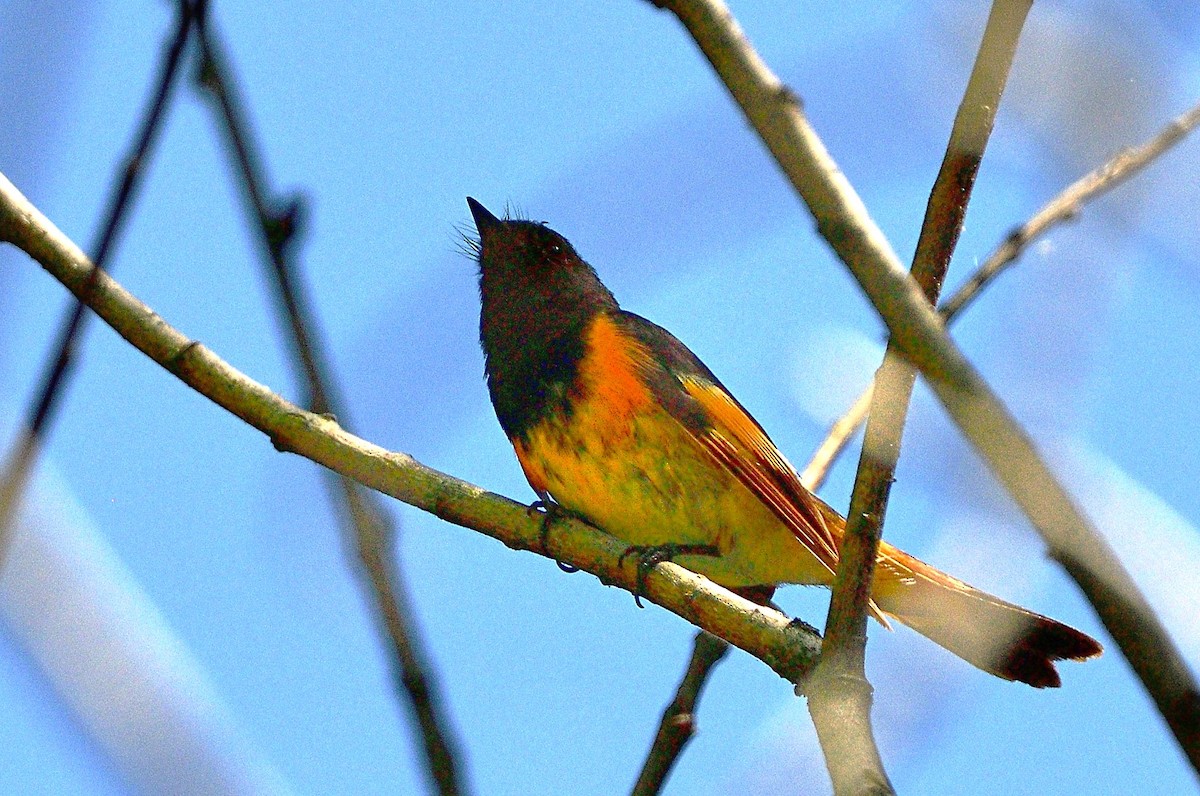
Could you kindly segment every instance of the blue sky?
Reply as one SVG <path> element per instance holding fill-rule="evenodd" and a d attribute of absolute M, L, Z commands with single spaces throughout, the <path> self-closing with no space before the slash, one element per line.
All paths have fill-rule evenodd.
<path fill-rule="evenodd" d="M 679 26 L 643 1 L 598 3 L 290 5 L 286 15 L 231 1 L 213 4 L 277 192 L 300 191 L 311 203 L 299 254 L 337 365 L 353 431 L 516 500 L 533 499 L 486 400 L 474 266 L 455 250 L 470 194 L 496 210 L 508 204 L 566 234 L 627 307 L 671 329 L 706 361 L 800 466 L 878 365 L 883 329 Z M 420 793 L 416 746 L 316 472 L 175 381 L 95 323 L 56 427 L 13 568 L 0 593 L 0 791 L 38 793 L 168 792 L 174 785 L 209 792 Z M 1082 506 L 1122 554 L 1194 665 L 1200 658 L 1196 469 L 1200 343 L 1196 325 L 1200 144 L 1191 141 L 1036 247 L 955 326 L 960 344 L 1038 441 Z M 971 582 L 1097 634 L 1110 649 L 1099 661 L 1062 667 L 1064 688 L 1045 693 L 990 679 L 906 630 L 872 630 L 867 669 L 877 689 L 876 729 L 892 780 L 904 793 L 1181 793 L 1196 781 L 1095 616 L 923 387 L 919 387 L 885 533 L 891 541 Z M 403 534 L 399 556 L 479 794 L 608 794 L 628 789 L 690 649 L 691 627 L 654 606 L 638 611 L 627 594 L 394 503 Z M 1141 7 L 1063 2 L 1034 6 L 949 281 L 953 288 L 1020 220 L 1119 147 L 1145 138 L 1200 97 L 1199 13 L 1185 2 Z M 902 256 L 910 254 L 986 10 L 983 4 L 848 3 L 834 16 L 819 4 L 739 3 L 732 8 L 767 61 L 800 93 L 814 125 Z M 0 169 L 81 246 L 90 246 L 107 186 L 134 130 L 172 14 L 165 3 L 60 3 L 48 12 L 19 0 L 0 4 L 0 106 L 13 109 L 0 135 Z M 171 323 L 285 396 L 299 396 L 257 252 L 208 107 L 183 82 L 112 267 L 118 279 Z M 678 794 L 825 792 L 828 786 L 804 703 L 758 661 L 735 653 L 717 670 L 700 710 L 700 730 L 666 790 Z M 64 291 L 22 255 L 0 251 L 0 428 L 8 445 L 65 303 Z M 136 662 L 184 691 L 197 712 L 156 734 L 154 701 L 117 659 Z M 92 574 L 127 589 L 119 599 L 71 602 L 70 576 Z M 820 625 L 827 593 L 792 587 L 779 597 L 787 610 Z M 166 734 L 195 751 L 168 766 L 141 739 Z M 822 494 L 844 509 L 853 476 L 853 457 L 844 460 Z"/>

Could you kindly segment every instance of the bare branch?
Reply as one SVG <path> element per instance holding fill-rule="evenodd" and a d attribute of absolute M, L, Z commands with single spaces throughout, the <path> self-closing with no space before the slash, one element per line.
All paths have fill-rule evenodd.
<path fill-rule="evenodd" d="M 15 244 L 78 296 L 122 337 L 193 389 L 269 436 L 276 449 L 301 455 L 340 474 L 453 523 L 486 534 L 514 549 L 530 551 L 590 572 L 606 583 L 633 592 L 639 586 L 638 564 L 630 556 L 621 561 L 627 545 L 584 523 L 566 518 L 554 522 L 543 546 L 541 518 L 520 504 L 423 465 L 405 454 L 388 451 L 346 432 L 331 418 L 315 414 L 292 404 L 229 365 L 197 341 L 185 337 L 106 274 L 96 272 L 84 254 L 43 215 L 4 176 L 0 174 L 0 240 Z M 748 601 L 670 562 L 657 565 L 645 580 L 645 597 L 758 658 L 791 683 L 805 679 L 819 654 L 820 635 L 775 610 Z"/>
<path fill-rule="evenodd" d="M 1051 200 L 1026 222 L 1013 229 L 1005 239 L 939 309 L 939 313 L 949 326 L 991 282 L 1017 261 L 1029 246 L 1058 225 L 1077 218 L 1085 204 L 1133 177 L 1193 131 L 1200 123 L 1200 103 L 1172 121 L 1151 139 L 1139 145 L 1123 149 L 1107 162 L 1070 185 Z M 866 418 L 874 385 L 873 380 L 855 402 L 834 424 L 801 476 L 805 485 L 814 490 L 825 480 L 831 467 Z"/>
<path fill-rule="evenodd" d="M 655 739 L 632 792 L 633 796 L 654 796 L 660 792 L 676 761 L 695 732 L 695 709 L 701 692 L 712 670 L 728 651 L 728 643 L 702 630 L 696 636 L 692 655 L 675 697 L 665 710 Z"/>
<path fill-rule="evenodd" d="M 1000 273 L 1021 256 L 1030 244 L 1059 224 L 1077 218 L 1085 203 L 1109 191 L 1138 173 L 1184 138 L 1200 124 L 1200 103 L 1172 121 L 1153 138 L 1137 146 L 1123 149 L 1102 165 L 1066 188 L 1025 223 L 1011 231 L 1006 239 L 939 310 L 948 323 L 954 318 Z"/>
<path fill-rule="evenodd" d="M 900 350 L 919 368 L 950 415 L 1045 540 L 1052 555 L 1081 587 L 1156 703 L 1194 767 L 1200 772 L 1200 691 L 1178 649 L 1144 597 L 1102 537 L 1092 527 L 1050 471 L 1023 430 L 951 340 L 935 311 L 924 299 L 919 286 L 903 270 L 896 255 L 802 113 L 799 103 L 754 52 L 720 0 L 659 0 L 683 22 L 815 218 L 819 232 L 843 260 L 888 327 Z"/>
<path fill-rule="evenodd" d="M 848 443 L 867 416 L 873 397 L 875 381 L 873 377 L 871 382 L 855 401 L 853 405 L 835 422 L 800 476 L 802 483 L 811 491 L 816 491 L 825 481 L 833 464 L 843 451 Z"/>
<path fill-rule="evenodd" d="M 86 317 L 84 303 L 76 300 L 62 322 L 52 357 L 48 357 L 41 385 L 29 410 L 27 423 L 3 467 L 0 484 L 0 567 L 3 566 L 17 513 L 28 478 L 34 468 L 45 432 L 63 393 L 77 355 Z M 93 259 L 98 272 L 106 267 L 115 242 L 144 172 L 161 125 L 195 15 L 204 13 L 206 1 L 180 0 L 175 30 L 164 46 L 154 91 L 140 121 L 137 134 L 111 188 L 94 251 Z"/>
<path fill-rule="evenodd" d="M 844 734 L 849 727 L 857 727 L 864 744 L 869 740 L 871 693 L 865 674 L 866 623 L 877 555 L 916 372 L 889 340 L 871 402 L 864 441 L 850 504 L 828 616 L 822 657 L 809 685 L 809 704 L 830 770 L 849 769 L 843 779 L 834 778 L 837 792 L 859 792 L 858 772 L 830 755 L 846 756 L 847 739 L 829 743 L 830 736 Z M 970 196 L 1032 0 L 995 0 L 968 84 L 954 122 L 947 149 L 929 199 L 911 272 L 931 306 L 935 304 L 961 230 Z M 854 718 L 845 725 L 821 725 L 817 717 L 844 714 Z M 878 760 L 877 750 L 858 763 L 860 771 Z"/>

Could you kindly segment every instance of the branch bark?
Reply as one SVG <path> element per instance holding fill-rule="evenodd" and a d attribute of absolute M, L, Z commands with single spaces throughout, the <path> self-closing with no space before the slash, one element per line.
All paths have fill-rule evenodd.
<path fill-rule="evenodd" d="M 701 692 L 713 668 L 727 654 L 729 646 L 726 642 L 701 630 L 696 636 L 692 655 L 675 697 L 665 710 L 650 751 L 632 791 L 632 796 L 654 796 L 660 792 L 676 761 L 695 732 L 695 710 Z"/>
<path fill-rule="evenodd" d="M 75 300 L 64 318 L 34 401 L 30 406 L 26 428 L 20 434 L 0 474 L 0 569 L 4 565 L 19 506 L 36 465 L 47 427 L 55 414 L 76 360 L 87 317 L 84 304 Z M 194 20 L 205 13 L 206 0 L 180 0 L 174 32 L 164 44 L 154 90 L 139 122 L 137 133 L 109 192 L 93 253 L 97 271 L 104 270 L 141 181 L 158 135 Z"/>
<path fill-rule="evenodd" d="M 378 495 L 348 478 L 328 472 L 326 482 L 347 538 L 351 540 L 363 587 L 384 634 L 396 685 L 421 734 L 426 774 L 433 787 L 444 796 L 454 796 L 467 791 L 461 764 L 461 744 L 449 717 L 435 671 L 430 666 L 396 557 L 396 525 Z M 316 320 L 316 315 L 295 256 L 295 237 L 304 208 L 298 198 L 282 204 L 271 199 L 265 170 L 220 40 L 207 17 L 200 16 L 195 23 L 201 59 L 197 82 L 211 97 L 254 224 L 259 231 L 280 314 L 284 318 L 300 380 L 308 390 L 308 407 L 316 414 L 335 415 L 348 424 Z"/>
<path fill-rule="evenodd" d="M 1200 103 L 1174 119 L 1152 138 L 1138 145 L 1123 149 L 1102 165 L 1074 182 L 1053 198 L 1027 221 L 1013 228 L 1000 245 L 996 247 L 954 294 L 940 305 L 938 312 L 948 326 L 999 276 L 1018 260 L 1031 245 L 1058 225 L 1076 219 L 1086 204 L 1133 177 L 1190 134 L 1200 123 Z M 800 477 L 806 485 L 819 484 L 826 478 L 829 470 L 867 416 L 874 387 L 874 379 L 853 404 L 834 424 Z"/>
<path fill-rule="evenodd" d="M 1012 230 L 1004 241 L 939 310 L 948 323 L 970 304 L 993 279 L 1021 256 L 1028 246 L 1057 225 L 1077 218 L 1086 203 L 1106 193 L 1140 172 L 1192 132 L 1200 123 L 1200 103 L 1167 124 L 1159 133 L 1141 144 L 1123 149 L 1102 165 L 1071 184 L 1023 224 Z"/>

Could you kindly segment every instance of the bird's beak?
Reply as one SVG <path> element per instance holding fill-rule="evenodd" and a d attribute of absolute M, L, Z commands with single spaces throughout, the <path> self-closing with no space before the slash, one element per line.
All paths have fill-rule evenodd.
<path fill-rule="evenodd" d="M 471 197 L 467 197 L 467 202 L 476 226 L 481 238 L 486 237 L 487 232 L 499 225 L 501 221 L 476 200 Z"/>

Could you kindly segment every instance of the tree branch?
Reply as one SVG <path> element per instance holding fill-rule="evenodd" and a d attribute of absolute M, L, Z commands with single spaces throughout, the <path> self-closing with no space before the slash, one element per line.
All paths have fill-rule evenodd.
<path fill-rule="evenodd" d="M 0 569 L 4 565 L 17 511 L 36 462 L 46 428 L 53 417 L 76 359 L 86 319 L 85 304 L 74 300 L 61 325 L 53 355 L 48 358 L 41 384 L 29 409 L 26 428 L 21 432 L 0 473 Z M 170 39 L 164 44 L 154 91 L 141 119 L 136 136 L 110 190 L 95 246 L 93 260 L 98 271 L 105 269 L 117 238 L 136 192 L 161 126 L 194 18 L 205 13 L 206 0 L 180 0 L 175 29 Z"/>
<path fill-rule="evenodd" d="M 660 792 L 676 761 L 695 732 L 695 709 L 701 692 L 712 670 L 728 652 L 728 643 L 704 631 L 700 631 L 696 636 L 692 655 L 675 697 L 665 710 L 650 751 L 632 791 L 632 796 L 654 796 Z"/>
<path fill-rule="evenodd" d="M 267 435 L 278 450 L 299 454 L 340 474 L 453 523 L 486 534 L 514 549 L 530 551 L 590 572 L 603 582 L 633 592 L 638 588 L 637 562 L 622 555 L 627 545 L 585 523 L 565 518 L 554 521 L 543 546 L 541 518 L 520 504 L 423 465 L 405 454 L 388 451 L 346 432 L 331 418 L 312 413 L 292 404 L 226 363 L 197 341 L 185 337 L 106 274 L 96 272 L 84 254 L 43 215 L 4 176 L 0 174 L 0 239 L 22 249 L 81 299 L 126 340 L 193 389 Z M 748 601 L 669 561 L 656 566 L 645 580 L 645 597 L 756 657 L 793 684 L 804 680 L 819 655 L 820 637 L 816 632 L 775 610 Z"/>
<path fill-rule="evenodd" d="M 377 494 L 346 477 L 328 473 L 333 505 L 340 510 L 344 532 L 353 542 L 360 576 L 387 638 L 394 677 L 422 735 L 427 777 L 441 795 L 453 796 L 466 790 L 459 761 L 461 744 L 453 730 L 435 672 L 430 668 L 396 559 L 396 526 Z M 200 55 L 198 83 L 214 101 L 231 158 L 262 242 L 279 309 L 289 331 L 293 358 L 309 396 L 309 408 L 316 414 L 335 415 L 349 426 L 317 327 L 315 311 L 294 257 L 294 242 L 304 208 L 298 198 L 283 204 L 270 199 L 262 156 L 254 143 L 231 70 L 209 19 L 201 17 L 196 24 Z"/>
<path fill-rule="evenodd" d="M 809 705 L 838 794 L 864 792 L 883 771 L 871 732 L 870 711 L 873 692 L 865 675 L 866 626 L 877 555 L 916 372 L 889 340 L 873 394 L 828 614 L 822 658 L 809 683 Z M 1033 0 L 995 0 L 969 81 L 953 125 L 944 160 L 933 185 L 910 273 L 931 305 L 935 305 L 961 230 L 970 196 L 1008 76 L 1023 24 Z M 818 720 L 823 717 L 840 721 L 835 724 Z"/>
<path fill-rule="evenodd" d="M 1102 165 L 1070 185 L 1023 224 L 1013 229 L 1001 245 L 994 250 L 977 270 L 939 309 L 947 323 L 968 306 L 993 279 L 1021 256 L 1030 244 L 1059 224 L 1076 219 L 1087 202 L 1111 190 L 1137 174 L 1193 131 L 1200 123 L 1200 103 L 1169 122 L 1156 136 L 1139 145 L 1123 149 Z"/>
<path fill-rule="evenodd" d="M 918 285 L 904 272 L 894 252 L 804 116 L 796 98 L 760 60 L 720 0 L 659 0 L 658 4 L 671 10 L 685 25 L 816 220 L 818 230 L 845 263 L 889 329 L 901 352 L 920 369 L 952 418 L 1045 540 L 1052 555 L 1081 587 L 1162 713 L 1194 768 L 1200 770 L 1200 692 L 1182 656 L 1149 604 L 1109 547 L 1088 522 L 1036 452 L 1030 439 L 947 335 L 940 318 L 924 298 Z"/>
<path fill-rule="evenodd" d="M 1193 131 L 1200 123 L 1200 103 L 1172 121 L 1151 139 L 1139 145 L 1123 149 L 1102 165 L 1070 185 L 1052 199 L 1027 221 L 1013 229 L 1004 240 L 938 310 L 945 323 L 952 324 L 991 283 L 1019 259 L 1031 244 L 1060 224 L 1077 218 L 1086 203 L 1133 177 Z M 875 379 L 835 423 L 801 476 L 802 481 L 809 486 L 823 482 L 831 467 L 867 416 Z"/>

